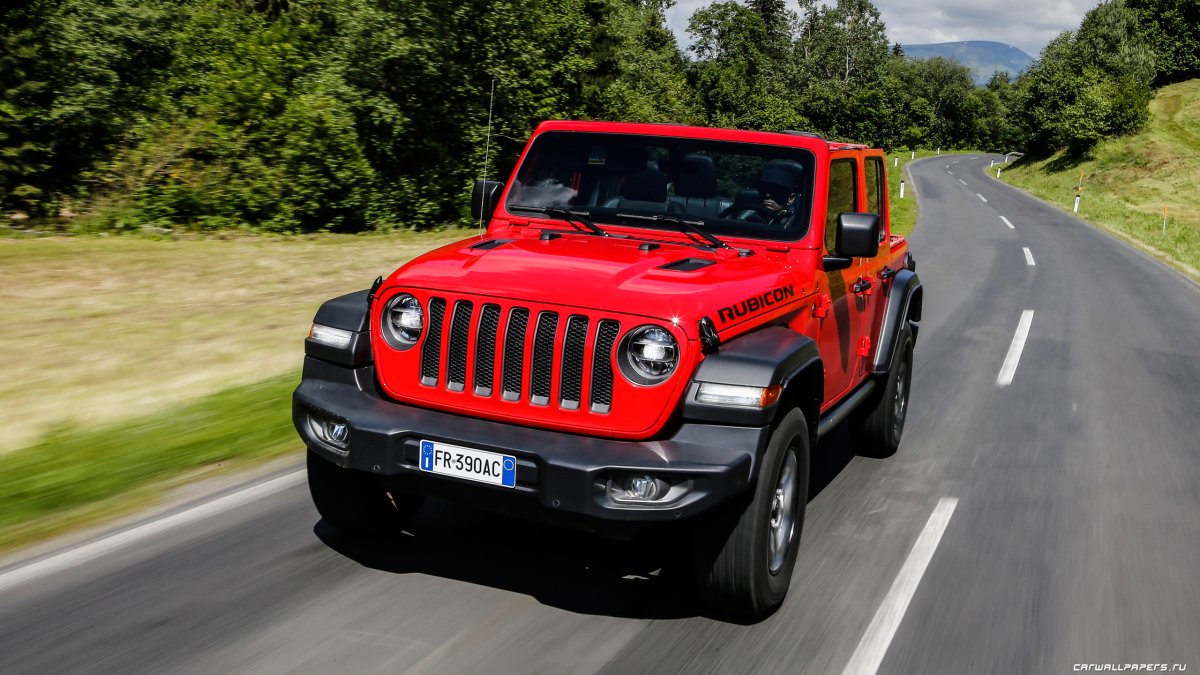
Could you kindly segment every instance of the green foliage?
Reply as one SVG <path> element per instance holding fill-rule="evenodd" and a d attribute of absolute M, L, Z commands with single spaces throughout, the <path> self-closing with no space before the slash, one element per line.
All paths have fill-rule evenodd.
<path fill-rule="evenodd" d="M 1155 84 L 1158 86 L 1200 77 L 1200 3 L 1195 0 L 1127 0 L 1127 6 L 1136 13 L 1144 41 L 1153 48 L 1158 72 Z"/>
<path fill-rule="evenodd" d="M 1102 3 L 1086 15 L 1078 31 L 1062 33 L 1043 50 L 1041 57 L 1018 82 L 1018 106 L 1034 149 L 1043 152 L 1065 147 L 1076 155 L 1085 153 L 1101 139 L 1134 132 L 1142 127 L 1148 118 L 1148 104 L 1152 96 L 1151 83 L 1155 75 L 1153 54 L 1144 41 L 1138 27 L 1136 15 L 1122 0 L 1112 0 Z"/>
<path fill-rule="evenodd" d="M 977 89 L 964 66 L 944 59 L 911 60 L 889 42 L 879 12 L 869 0 L 800 0 L 793 12 L 783 0 L 727 0 L 698 9 L 688 24 L 694 40 L 689 58 L 681 52 L 665 21 L 666 0 L 303 0 L 12 0 L 0 21 L 0 208 L 46 217 L 66 208 L 91 214 L 74 222 L 77 229 L 247 229 L 278 232 L 440 227 L 465 222 L 469 184 L 481 176 L 487 152 L 487 178 L 506 178 L 531 130 L 545 118 L 579 118 L 682 123 L 764 130 L 811 129 L 835 138 L 891 147 L 1069 147 L 1081 153 L 1100 139 L 1143 125 L 1155 57 L 1144 41 L 1154 39 L 1171 77 L 1192 67 L 1195 6 L 1181 0 L 1112 0 L 1091 11 L 1077 31 L 1059 37 L 1014 88 L 1003 77 Z"/>

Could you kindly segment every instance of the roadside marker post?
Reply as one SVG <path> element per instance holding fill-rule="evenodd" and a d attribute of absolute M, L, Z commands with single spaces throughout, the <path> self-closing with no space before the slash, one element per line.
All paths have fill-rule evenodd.
<path fill-rule="evenodd" d="M 1167 221 L 1168 208 L 1165 204 L 1163 208 L 1162 235 L 1165 236 Z"/>
<path fill-rule="evenodd" d="M 941 147 L 937 148 L 937 155 L 940 156 L 940 148 Z"/>
<path fill-rule="evenodd" d="M 1075 195 L 1073 212 L 1078 213 L 1081 199 L 1081 195 L 1077 194 Z"/>
<path fill-rule="evenodd" d="M 996 177 L 998 180 L 1001 176 L 1002 167 L 998 167 L 997 166 Z"/>
<path fill-rule="evenodd" d="M 915 150 L 913 150 L 910 155 L 910 159 L 915 159 Z"/>
<path fill-rule="evenodd" d="M 900 182 L 900 189 L 899 198 L 903 200 L 905 193 L 905 181 L 902 179 Z"/>
<path fill-rule="evenodd" d="M 897 167 L 898 165 L 898 157 L 894 157 L 894 167 Z"/>

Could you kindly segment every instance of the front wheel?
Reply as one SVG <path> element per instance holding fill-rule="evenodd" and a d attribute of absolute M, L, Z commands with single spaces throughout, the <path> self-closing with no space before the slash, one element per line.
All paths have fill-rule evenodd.
<path fill-rule="evenodd" d="M 322 458 L 310 449 L 307 458 L 308 485 L 316 509 L 326 522 L 342 531 L 362 535 L 384 534 L 398 531 L 408 523 L 420 507 L 423 500 L 420 496 L 390 493 L 376 481 L 374 476 L 350 469 L 344 469 Z"/>
<path fill-rule="evenodd" d="M 809 431 L 802 412 L 794 408 L 775 428 L 758 471 L 757 483 L 751 496 L 727 507 L 713 519 L 703 523 L 696 534 L 698 572 L 703 593 L 708 604 L 714 608 L 736 616 L 757 620 L 770 615 L 781 605 L 788 589 L 799 546 L 808 494 L 809 470 Z"/>

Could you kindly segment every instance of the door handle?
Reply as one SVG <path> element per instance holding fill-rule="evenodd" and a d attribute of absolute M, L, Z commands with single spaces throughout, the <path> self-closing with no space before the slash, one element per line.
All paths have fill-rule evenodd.
<path fill-rule="evenodd" d="M 853 293 L 860 294 L 868 293 L 872 286 L 872 281 L 870 277 L 859 277 L 858 281 L 852 287 Z"/>

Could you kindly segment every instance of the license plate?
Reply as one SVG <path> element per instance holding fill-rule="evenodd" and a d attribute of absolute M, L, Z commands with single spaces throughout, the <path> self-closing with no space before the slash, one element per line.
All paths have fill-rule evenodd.
<path fill-rule="evenodd" d="M 426 440 L 420 442 L 420 471 L 451 476 L 469 480 L 507 487 L 515 487 L 515 474 L 516 462 L 515 457 L 497 453 Z"/>

